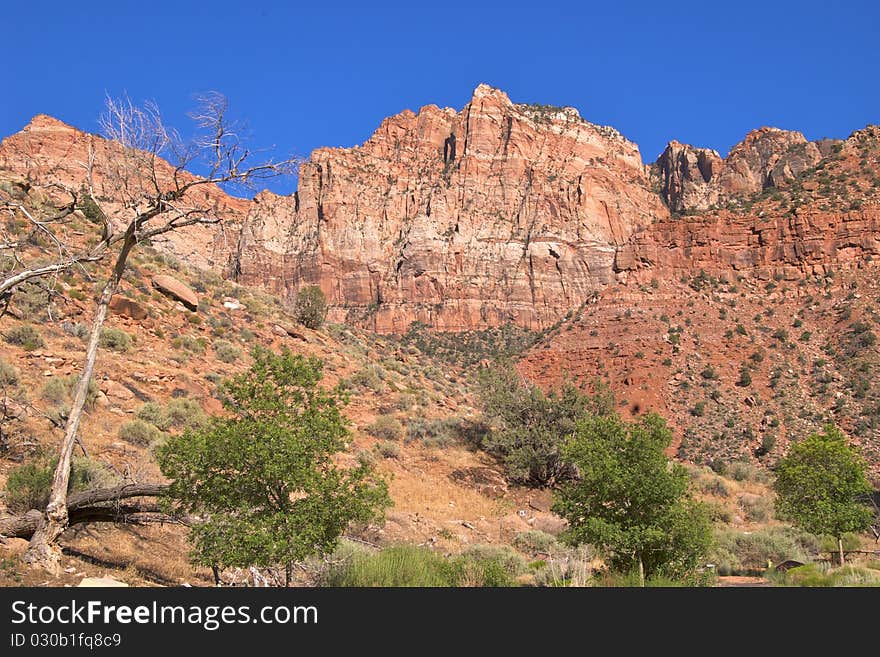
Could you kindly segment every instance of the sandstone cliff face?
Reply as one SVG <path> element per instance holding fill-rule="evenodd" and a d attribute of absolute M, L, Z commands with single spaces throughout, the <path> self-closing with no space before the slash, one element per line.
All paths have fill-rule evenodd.
<path fill-rule="evenodd" d="M 206 203 L 225 218 L 223 227 L 201 226 L 172 234 L 158 247 L 198 266 L 219 270 L 244 283 L 258 284 L 288 299 L 303 285 L 319 284 L 333 303 L 330 317 L 385 332 L 405 330 L 418 321 L 442 330 L 468 330 L 511 322 L 533 329 L 551 325 L 610 283 L 674 279 L 701 269 L 791 279 L 843 265 L 880 253 L 880 128 L 868 126 L 845 141 L 807 142 L 801 134 L 766 128 L 753 132 L 723 160 L 716 152 L 672 142 L 654 168 L 667 203 L 688 216 L 673 216 L 652 188 L 636 146 L 612 129 L 583 121 L 575 109 L 513 104 L 504 93 L 482 84 L 462 112 L 430 106 L 386 119 L 365 145 L 346 149 L 318 149 L 301 169 L 298 192 L 286 198 L 265 191 L 251 201 L 233 198 L 216 188 L 203 188 Z M 95 153 L 97 195 L 113 199 L 108 168 L 121 147 L 45 116 L 37 116 L 23 131 L 0 142 L 0 170 L 15 177 L 82 187 L 90 149 Z M 733 199 L 730 208 L 699 212 L 698 208 L 724 205 Z M 774 193 L 753 196 L 771 185 Z"/>
<path fill-rule="evenodd" d="M 808 141 L 801 133 L 766 127 L 750 132 L 746 138 L 732 149 L 725 160 L 714 151 L 695 147 L 674 141 L 669 144 L 654 166 L 654 174 L 660 180 L 661 192 L 669 207 L 675 212 L 702 211 L 728 203 L 731 199 L 742 198 L 757 193 L 768 187 L 779 187 L 802 172 L 816 165 L 824 157 L 818 145 Z"/>
<path fill-rule="evenodd" d="M 279 294 L 288 294 L 303 284 L 319 284 L 335 306 L 332 317 L 359 323 L 381 331 L 402 331 L 414 320 L 445 330 L 463 330 L 510 322 L 537 329 L 552 324 L 618 275 L 617 250 L 637 230 L 669 214 L 651 190 L 637 147 L 613 130 L 583 121 L 574 109 L 513 104 L 504 93 L 481 84 L 462 112 L 430 106 L 389 117 L 363 146 L 349 149 L 318 149 L 301 169 L 298 193 L 286 199 L 266 193 L 257 197 L 246 223 L 232 269 L 243 283 L 263 283 Z"/>

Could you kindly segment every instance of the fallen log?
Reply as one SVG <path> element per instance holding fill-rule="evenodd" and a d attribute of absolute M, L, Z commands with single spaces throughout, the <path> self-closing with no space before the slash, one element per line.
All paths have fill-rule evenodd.
<path fill-rule="evenodd" d="M 136 497 L 161 497 L 167 490 L 167 485 L 159 484 L 127 484 L 117 487 L 91 490 L 71 495 L 68 499 L 69 525 L 96 522 L 110 522 L 124 524 L 142 524 L 152 522 L 186 522 L 186 519 L 176 517 L 162 512 L 158 502 L 132 501 Z M 43 516 L 43 511 L 32 509 L 23 515 L 0 518 L 0 538 L 16 538 L 29 539 L 36 530 Z"/>

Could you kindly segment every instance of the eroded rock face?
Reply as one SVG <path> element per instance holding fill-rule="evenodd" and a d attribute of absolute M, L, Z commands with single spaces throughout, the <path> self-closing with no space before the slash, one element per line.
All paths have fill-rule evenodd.
<path fill-rule="evenodd" d="M 298 192 L 292 197 L 259 194 L 248 217 L 231 270 L 242 282 L 262 284 L 286 296 L 303 284 L 319 284 L 334 306 L 329 319 L 351 321 L 382 331 L 402 331 L 415 320 L 449 331 L 477 328 L 511 321 L 530 328 L 544 328 L 587 299 L 596 288 L 614 280 L 617 246 L 626 242 L 633 232 L 668 214 L 658 196 L 651 192 L 638 149 L 613 129 L 586 123 L 573 108 L 515 105 L 500 91 L 481 84 L 462 112 L 427 105 L 416 114 L 407 110 L 386 120 L 363 146 L 349 149 L 318 149 L 301 169 Z"/>
<path fill-rule="evenodd" d="M 654 174 L 660 180 L 661 192 L 669 207 L 675 212 L 700 211 L 725 204 L 733 198 L 744 198 L 770 187 L 780 187 L 805 170 L 816 165 L 824 155 L 818 145 L 809 141 L 799 132 L 763 127 L 748 134 L 744 140 L 733 148 L 726 159 L 722 159 L 717 152 L 672 141 L 654 165 Z"/>

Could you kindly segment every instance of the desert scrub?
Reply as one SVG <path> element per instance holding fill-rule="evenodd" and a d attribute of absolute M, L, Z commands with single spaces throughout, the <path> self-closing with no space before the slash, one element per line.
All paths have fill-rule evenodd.
<path fill-rule="evenodd" d="M 530 552 L 548 552 L 553 548 L 558 546 L 559 544 L 555 536 L 539 530 L 528 530 L 519 533 L 514 537 L 513 545 L 519 549 Z"/>
<path fill-rule="evenodd" d="M 716 528 L 714 545 L 708 560 L 716 565 L 716 572 L 720 575 L 761 573 L 771 565 L 789 559 L 805 562 L 819 553 L 819 539 L 813 535 L 789 526 L 777 526 L 751 532 L 742 532 L 729 528 Z"/>
<path fill-rule="evenodd" d="M 115 328 L 102 328 L 99 340 L 99 346 L 114 351 L 122 353 L 128 351 L 132 344 L 132 337 L 123 330 Z"/>
<path fill-rule="evenodd" d="M 401 452 L 400 447 L 396 442 L 386 441 L 381 441 L 374 446 L 374 449 L 379 456 L 386 459 L 399 457 Z"/>
<path fill-rule="evenodd" d="M 40 332 L 35 327 L 26 324 L 22 324 L 9 329 L 2 334 L 4 339 L 7 343 L 22 347 L 24 350 L 29 351 L 44 347 L 45 343 Z"/>
<path fill-rule="evenodd" d="M 41 398 L 46 401 L 59 405 L 65 404 L 71 402 L 80 377 L 76 374 L 72 374 L 67 376 L 56 376 L 51 378 L 45 382 L 41 390 Z M 99 391 L 97 384 L 94 379 L 90 380 L 86 397 L 85 408 L 90 409 L 94 407 Z"/>
<path fill-rule="evenodd" d="M 186 398 L 171 399 L 165 406 L 155 402 L 149 402 L 141 406 L 136 413 L 137 419 L 149 423 L 163 432 L 173 429 L 181 430 L 191 428 L 197 428 L 205 425 L 209 418 L 196 401 Z"/>
<path fill-rule="evenodd" d="M 163 436 L 163 432 L 153 425 L 139 419 L 126 422 L 119 429 L 119 438 L 133 445 L 144 447 L 150 446 L 159 441 Z"/>
<path fill-rule="evenodd" d="M 20 374 L 18 369 L 6 361 L 7 360 L 0 359 L 0 388 L 17 385 L 20 379 Z"/>
<path fill-rule="evenodd" d="M 202 355 L 206 352 L 206 340 L 202 337 L 195 337 L 188 335 L 181 335 L 172 340 L 172 347 L 194 354 Z"/>
<path fill-rule="evenodd" d="M 212 346 L 217 359 L 224 363 L 230 364 L 235 362 L 241 357 L 241 350 L 230 342 L 225 340 L 216 340 Z"/>
<path fill-rule="evenodd" d="M 375 365 L 368 365 L 350 377 L 349 381 L 352 386 L 363 389 L 369 389 L 375 392 L 382 392 L 384 389 L 384 384 L 385 372 L 379 367 Z"/>
<path fill-rule="evenodd" d="M 391 416 L 381 416 L 373 423 L 365 427 L 365 431 L 373 437 L 389 441 L 398 441 L 403 437 L 404 429 L 400 422 L 395 418 Z"/>
<path fill-rule="evenodd" d="M 437 447 L 441 448 L 449 446 L 462 434 L 462 420 L 457 417 L 448 417 L 435 419 L 411 418 L 407 421 L 406 434 L 406 442 L 417 441 L 428 447 Z"/>

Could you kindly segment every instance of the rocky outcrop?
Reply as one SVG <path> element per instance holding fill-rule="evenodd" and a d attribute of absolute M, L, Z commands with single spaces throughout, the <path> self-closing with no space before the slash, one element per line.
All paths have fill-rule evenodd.
<path fill-rule="evenodd" d="M 284 296 L 307 284 L 319 284 L 333 305 L 330 319 L 352 321 L 380 331 L 402 331 L 415 320 L 445 330 L 462 330 L 511 322 L 538 329 L 553 323 L 617 276 L 616 253 L 635 231 L 669 214 L 650 188 L 638 148 L 613 129 L 588 123 L 574 109 L 514 104 L 503 92 L 481 84 L 462 112 L 426 105 L 417 114 L 407 110 L 386 120 L 363 146 L 346 149 L 318 149 L 301 169 L 298 192 L 290 198 L 264 193 L 255 198 L 230 269 L 241 282 L 262 284 Z"/>
<path fill-rule="evenodd" d="M 744 141 L 734 146 L 725 160 L 717 152 L 707 149 L 697 148 L 674 141 L 669 144 L 654 166 L 654 175 L 659 179 L 661 192 L 668 206 L 675 212 L 702 211 L 726 204 L 733 199 L 742 199 L 771 187 L 780 187 L 802 172 L 816 165 L 824 156 L 818 145 L 808 141 L 801 133 L 766 127 L 748 133 Z"/>
<path fill-rule="evenodd" d="M 109 219 L 115 230 L 122 230 L 124 218 L 129 216 L 121 198 L 126 194 L 137 195 L 138 185 L 151 185 L 150 181 L 130 172 L 138 168 L 132 165 L 120 144 L 77 129 L 53 117 L 41 114 L 35 116 L 21 131 L 0 141 L 0 171 L 5 177 L 25 181 L 33 181 L 45 186 L 43 192 L 57 195 L 60 202 L 67 203 L 71 197 L 59 191 L 65 187 L 79 191 L 85 189 L 88 162 L 92 162 L 92 177 L 94 193 L 110 211 Z M 250 206 L 250 201 L 230 196 L 213 184 L 199 187 L 183 199 L 185 203 L 209 210 L 218 219 L 222 219 L 222 225 L 191 226 L 184 230 L 171 232 L 155 238 L 151 243 L 162 251 L 201 268 L 221 269 L 229 260 L 230 245 L 234 245 L 240 222 Z M 156 169 L 159 179 L 168 181 L 175 174 L 183 184 L 195 177 L 186 171 L 175 173 L 174 167 L 158 158 Z M 125 185 L 120 184 L 119 169 L 125 171 Z"/>

